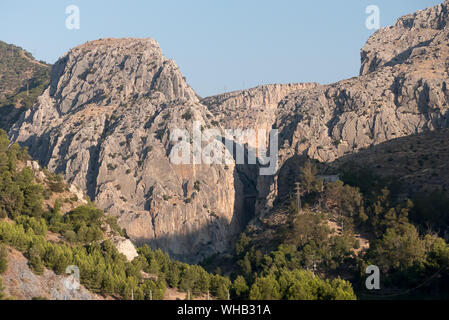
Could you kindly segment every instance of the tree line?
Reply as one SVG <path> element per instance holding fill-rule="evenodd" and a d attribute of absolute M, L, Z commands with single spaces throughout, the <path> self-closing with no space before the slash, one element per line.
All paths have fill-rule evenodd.
<path fill-rule="evenodd" d="M 193 296 L 207 293 L 219 299 L 226 299 L 231 285 L 230 280 L 226 277 L 206 272 L 202 267 L 171 260 L 168 255 L 159 250 L 153 251 L 146 245 L 138 249 L 138 257 L 130 262 L 119 252 L 110 239 L 105 239 L 104 225 L 109 223 L 113 230 L 123 234 L 113 218 L 105 216 L 103 211 L 95 207 L 93 203 L 80 206 L 63 215 L 61 211 L 61 203 L 58 199 L 50 210 L 44 210 L 42 204 L 48 190 L 43 186 L 35 181 L 32 170 L 22 165 L 29 157 L 26 150 L 15 144 L 10 145 L 6 133 L 0 129 L 0 244 L 11 246 L 23 252 L 32 271 L 37 274 L 42 274 L 45 269 L 52 270 L 59 275 L 64 275 L 68 266 L 75 265 L 80 269 L 81 284 L 92 292 L 127 299 L 162 299 L 168 286 L 185 292 L 189 291 Z M 63 191 L 64 188 L 57 177 L 52 176 L 49 186 L 54 192 Z M 6 249 L 0 249 L 0 272 L 7 270 Z M 57 242 L 47 241 L 46 236 L 49 231 L 60 234 L 65 241 Z M 145 277 L 146 273 L 153 276 Z"/>

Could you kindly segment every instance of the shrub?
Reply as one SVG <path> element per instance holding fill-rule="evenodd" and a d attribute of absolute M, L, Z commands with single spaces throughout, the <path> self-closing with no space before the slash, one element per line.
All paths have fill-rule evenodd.
<path fill-rule="evenodd" d="M 191 119 L 192 118 L 192 114 L 190 110 L 186 111 L 182 116 L 182 120 L 183 119 L 187 121 Z"/>

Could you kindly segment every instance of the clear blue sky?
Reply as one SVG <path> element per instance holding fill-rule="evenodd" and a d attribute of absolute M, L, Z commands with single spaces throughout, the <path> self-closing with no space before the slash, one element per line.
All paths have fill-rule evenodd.
<path fill-rule="evenodd" d="M 311 1 L 289 0 L 126 0 L 121 1 L 109 0 L 0 0 L 0 40 L 18 45 L 29 51 L 38 59 L 53 63 L 70 48 L 90 40 L 108 37 L 152 37 L 158 41 L 165 55 L 177 62 L 190 85 L 203 96 L 270 83 L 311 82 L 328 83 L 358 75 L 360 63 L 360 49 L 373 31 L 365 29 L 365 8 L 369 5 L 379 5 L 381 26 L 392 25 L 399 16 L 440 3 L 443 0 L 317 0 Z M 66 6 L 76 4 L 80 9 L 80 30 L 69 30 L 65 28 Z"/>

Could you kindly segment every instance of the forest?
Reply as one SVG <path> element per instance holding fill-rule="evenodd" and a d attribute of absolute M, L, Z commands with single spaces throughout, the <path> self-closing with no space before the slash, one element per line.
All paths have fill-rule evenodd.
<path fill-rule="evenodd" d="M 331 296 L 336 299 L 347 298 L 353 287 L 358 299 L 432 298 L 444 298 L 449 292 L 449 246 L 447 242 L 449 219 L 447 212 L 448 197 L 442 193 L 420 194 L 408 199 L 398 197 L 400 186 L 396 179 L 376 177 L 370 170 L 349 165 L 341 169 L 341 180 L 324 184 L 318 173 L 317 164 L 309 159 L 298 173 L 297 178 L 299 190 L 292 190 L 292 195 L 284 206 L 288 222 L 278 227 L 277 234 L 278 250 L 264 253 L 264 246 L 250 235 L 242 234 L 236 246 L 235 257 L 241 273 L 238 281 L 241 285 L 236 294 L 239 298 L 270 298 L 300 299 L 304 297 L 322 298 Z M 381 290 L 367 290 L 365 283 L 367 267 L 373 265 L 380 269 Z M 300 291 L 314 286 L 314 274 L 333 280 L 328 283 L 333 292 L 329 293 L 324 286 L 306 293 Z M 310 286 L 294 287 L 292 279 L 309 279 Z M 360 247 L 362 238 L 369 242 L 369 246 Z M 266 291 L 261 290 L 256 287 L 265 287 Z"/>

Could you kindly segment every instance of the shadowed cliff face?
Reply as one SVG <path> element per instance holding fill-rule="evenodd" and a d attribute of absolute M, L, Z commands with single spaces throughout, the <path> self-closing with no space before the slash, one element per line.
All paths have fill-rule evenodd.
<path fill-rule="evenodd" d="M 169 136 L 177 129 L 186 129 L 191 133 L 193 121 L 197 121 L 205 129 L 212 127 L 213 115 L 199 102 L 196 94 L 186 83 L 175 62 L 165 58 L 156 42 L 151 39 L 107 39 L 91 42 L 73 49 L 61 58 L 54 66 L 50 86 L 39 99 L 39 103 L 26 113 L 10 132 L 12 139 L 29 147 L 29 153 L 43 165 L 54 171 L 63 173 L 68 180 L 86 190 L 90 197 L 109 214 L 118 216 L 120 225 L 125 228 L 131 239 L 139 243 L 146 243 L 162 249 L 183 260 L 195 262 L 214 253 L 227 250 L 248 219 L 245 212 L 243 187 L 233 163 L 226 165 L 219 164 L 175 165 L 168 159 L 174 143 Z"/>
<path fill-rule="evenodd" d="M 245 91 L 231 93 L 202 100 L 213 113 L 235 126 L 265 126 L 279 129 L 279 169 L 277 175 L 257 177 L 258 199 L 256 203 L 256 216 L 261 217 L 269 213 L 282 190 L 286 189 L 279 180 L 280 173 L 284 172 L 283 166 L 293 157 L 305 155 L 323 162 L 330 162 L 343 156 L 355 153 L 362 149 L 394 139 L 418 133 L 447 127 L 449 123 L 449 93 L 448 89 L 449 41 L 448 15 L 449 1 L 445 1 L 443 4 L 400 18 L 394 26 L 381 29 L 372 36 L 361 51 L 362 63 L 360 76 L 345 80 L 329 85 L 307 85 L 284 93 L 285 97 L 271 105 L 264 100 L 269 90 L 265 86 Z M 234 103 L 241 104 L 246 108 L 236 108 Z M 269 106 L 266 113 L 263 106 Z"/>
<path fill-rule="evenodd" d="M 279 104 L 274 127 L 280 129 L 280 173 L 285 162 L 295 155 L 304 155 L 325 162 L 329 162 L 362 149 L 394 139 L 418 133 L 447 127 L 449 123 L 449 92 L 447 88 L 449 53 L 448 1 L 441 5 L 401 18 L 395 26 L 380 30 L 371 37 L 362 51 L 362 75 L 357 77 L 332 84 L 292 93 Z M 260 215 L 270 211 L 278 194 L 278 174 L 265 183 L 267 192 L 259 195 L 257 209 Z"/>

